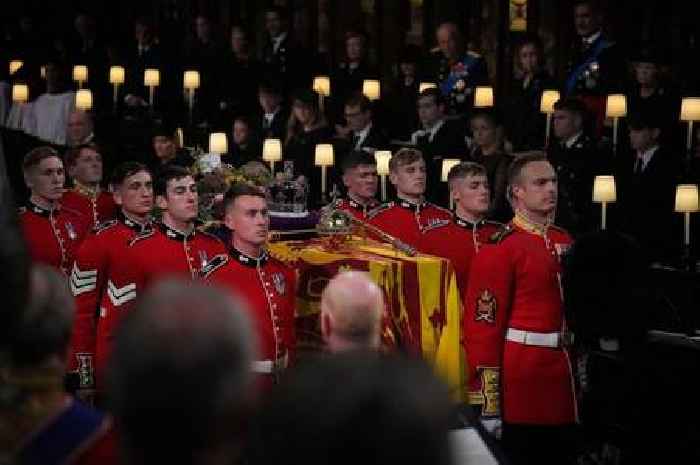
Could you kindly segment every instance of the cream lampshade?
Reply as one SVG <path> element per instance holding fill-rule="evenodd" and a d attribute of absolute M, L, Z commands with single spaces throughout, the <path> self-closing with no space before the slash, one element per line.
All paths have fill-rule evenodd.
<path fill-rule="evenodd" d="M 379 150 L 374 153 L 377 165 L 377 174 L 381 176 L 385 176 L 389 174 L 389 162 L 393 154 L 389 151 L 383 150 Z"/>
<path fill-rule="evenodd" d="M 494 104 L 494 99 L 493 88 L 489 86 L 480 86 L 476 87 L 474 99 L 474 107 L 478 107 L 482 108 L 487 107 L 492 107 Z"/>
<path fill-rule="evenodd" d="M 282 145 L 280 139 L 274 138 L 268 138 L 264 140 L 263 147 L 262 156 L 263 160 L 270 163 L 271 170 L 274 175 L 274 166 L 275 162 L 282 160 Z"/>
<path fill-rule="evenodd" d="M 73 68 L 73 80 L 77 82 L 81 85 L 84 82 L 88 80 L 88 67 L 84 65 L 75 65 Z"/>
<path fill-rule="evenodd" d="M 421 93 L 425 90 L 432 88 L 437 88 L 437 84 L 433 82 L 421 82 L 419 85 L 419 93 Z"/>
<path fill-rule="evenodd" d="M 119 85 L 125 83 L 125 71 L 124 67 L 120 66 L 111 66 L 109 73 L 109 82 L 114 85 Z"/>
<path fill-rule="evenodd" d="M 23 61 L 21 60 L 13 60 L 9 62 L 9 74 L 11 75 L 18 71 L 23 65 Z"/>
<path fill-rule="evenodd" d="M 224 133 L 211 133 L 209 139 L 209 152 L 215 154 L 222 154 L 228 152 L 227 135 Z"/>
<path fill-rule="evenodd" d="M 560 95 L 559 91 L 555 90 L 545 90 L 542 94 L 540 105 L 540 112 L 547 114 L 554 113 L 554 104 L 560 99 Z"/>
<path fill-rule="evenodd" d="M 329 76 L 322 75 L 320 76 L 316 76 L 313 81 L 313 90 L 319 94 L 325 97 L 329 97 L 331 92 L 331 85 Z"/>
<path fill-rule="evenodd" d="M 189 70 L 184 72 L 183 83 L 184 88 L 188 90 L 192 90 L 197 89 L 200 85 L 200 75 L 198 71 L 194 70 Z"/>
<path fill-rule="evenodd" d="M 698 186 L 694 184 L 682 184 L 677 186 L 675 201 L 675 212 L 684 213 L 684 243 L 688 248 L 690 244 L 690 214 L 700 210 L 699 199 Z"/>
<path fill-rule="evenodd" d="M 12 88 L 12 101 L 19 104 L 26 103 L 28 100 L 29 93 L 27 84 L 14 84 Z"/>
<path fill-rule="evenodd" d="M 442 165 L 441 182 L 448 182 L 448 176 L 449 172 L 454 166 L 459 164 L 462 161 L 459 159 L 442 159 Z"/>
<path fill-rule="evenodd" d="M 144 70 L 144 85 L 150 87 L 155 87 L 159 86 L 160 82 L 160 74 L 158 69 L 151 69 L 153 68 Z"/>
<path fill-rule="evenodd" d="M 627 112 L 626 96 L 623 94 L 611 94 L 607 96 L 606 105 L 606 117 L 617 118 L 626 116 Z"/>
<path fill-rule="evenodd" d="M 373 101 L 380 99 L 381 95 L 381 88 L 380 81 L 376 80 L 364 80 L 363 83 L 362 92 L 368 99 Z"/>
<path fill-rule="evenodd" d="M 700 120 L 700 98 L 694 97 L 687 97 L 682 99 L 682 103 L 680 117 L 680 121 L 696 121 Z"/>
<path fill-rule="evenodd" d="M 616 202 L 616 185 L 614 176 L 608 175 L 604 176 L 596 176 L 594 180 L 593 195 L 593 201 L 597 203 L 604 203 Z"/>
<path fill-rule="evenodd" d="M 84 111 L 90 110 L 93 105 L 93 99 L 92 92 L 88 89 L 79 89 L 76 93 L 75 101 L 75 105 L 77 109 Z"/>
<path fill-rule="evenodd" d="M 332 144 L 318 144 L 315 148 L 315 166 L 332 166 L 334 163 L 334 152 Z"/>

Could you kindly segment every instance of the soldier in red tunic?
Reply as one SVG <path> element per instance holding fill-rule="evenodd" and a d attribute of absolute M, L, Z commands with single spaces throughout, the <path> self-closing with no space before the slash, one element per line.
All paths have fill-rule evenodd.
<path fill-rule="evenodd" d="M 574 453 L 575 428 L 577 409 L 568 345 L 570 338 L 565 320 L 560 282 L 561 256 L 571 244 L 570 236 L 563 230 L 551 224 L 557 204 L 557 180 L 555 171 L 543 155 L 536 154 L 515 159 L 509 174 L 509 194 L 516 216 L 498 235 L 496 243 L 485 246 L 477 256 L 472 268 L 465 300 L 464 331 L 470 383 L 470 403 L 481 405 L 481 414 L 487 427 L 497 432 L 502 418 L 503 443 L 514 463 L 565 464 Z"/>
<path fill-rule="evenodd" d="M 341 164 L 342 173 L 342 180 L 347 190 L 346 198 L 336 200 L 332 207 L 351 213 L 355 217 L 365 222 L 370 211 L 379 206 L 379 203 L 376 198 L 378 179 L 376 163 L 374 156 L 363 151 L 353 151 L 348 154 Z"/>
<path fill-rule="evenodd" d="M 113 281 L 119 278 L 119 274 L 129 270 L 120 270 L 121 261 L 127 249 L 128 242 L 150 227 L 150 216 L 153 206 L 153 190 L 151 174 L 145 165 L 134 162 L 126 162 L 115 169 L 111 182 L 116 204 L 121 207 L 116 219 L 102 224 L 86 237 L 79 249 L 70 277 L 70 286 L 76 302 L 76 312 L 68 368 L 78 376 L 78 395 L 85 400 L 91 397 L 96 386 L 94 372 L 96 352 L 102 353 L 101 348 L 107 343 L 106 339 L 111 338 L 113 329 L 120 315 L 116 312 L 105 313 L 110 304 L 108 289 L 114 287 Z"/>
<path fill-rule="evenodd" d="M 73 188 L 65 193 L 61 201 L 62 205 L 78 211 L 93 222 L 94 227 L 98 227 L 102 223 L 106 222 L 115 218 L 118 209 L 111 193 L 103 191 L 100 186 L 103 176 L 103 163 L 99 149 L 94 143 L 69 149 L 65 156 L 65 167 L 73 183 Z"/>
<path fill-rule="evenodd" d="M 425 253 L 450 259 L 456 273 L 457 283 L 461 293 L 466 292 L 470 267 L 474 258 L 482 245 L 487 243 L 490 237 L 500 229 L 502 224 L 485 219 L 489 209 L 490 201 L 489 185 L 486 171 L 483 166 L 472 162 L 464 162 L 451 168 L 448 174 L 448 182 L 451 195 L 455 202 L 455 212 L 452 222 L 429 229 L 424 234 L 418 249 Z"/>
<path fill-rule="evenodd" d="M 391 159 L 389 165 L 391 183 L 395 186 L 397 193 L 397 200 L 383 205 L 369 214 L 368 220 L 372 225 L 414 247 L 419 247 L 425 232 L 440 225 L 448 224 L 453 216 L 450 211 L 426 201 L 424 196 L 426 189 L 426 166 L 421 151 L 405 148 L 398 151 Z"/>
<path fill-rule="evenodd" d="M 258 346 L 258 360 L 253 363 L 253 371 L 259 375 L 259 385 L 262 392 L 267 392 L 294 358 L 296 345 L 294 325 L 296 285 L 296 277 L 293 270 L 268 255 L 264 247 L 268 237 L 269 219 L 265 195 L 255 188 L 247 185 L 234 185 L 226 195 L 225 202 L 226 210 L 225 223 L 233 232 L 228 254 L 215 257 L 203 270 L 204 280 L 223 286 L 242 299 L 246 305 L 257 332 Z"/>
<path fill-rule="evenodd" d="M 91 225 L 90 220 L 73 209 L 61 207 L 60 200 L 64 191 L 65 176 L 62 159 L 54 149 L 45 146 L 35 148 L 26 155 L 23 164 L 24 177 L 31 194 L 26 206 L 22 207 L 19 214 L 20 222 L 30 255 L 33 261 L 49 265 L 68 275 L 78 247 Z"/>
<path fill-rule="evenodd" d="M 99 386 L 104 368 L 109 356 L 114 333 L 119 324 L 120 319 L 132 309 L 136 298 L 158 280 L 172 276 L 178 276 L 196 280 L 204 266 L 217 255 L 225 253 L 225 247 L 217 238 L 196 229 L 194 225 L 198 212 L 198 197 L 196 183 L 187 169 L 170 164 L 161 170 L 154 184 L 155 203 L 162 211 L 162 220 L 129 241 L 121 257 L 112 268 L 106 288 L 107 298 L 102 300 L 97 331 L 95 367 L 96 371 L 96 381 Z"/>

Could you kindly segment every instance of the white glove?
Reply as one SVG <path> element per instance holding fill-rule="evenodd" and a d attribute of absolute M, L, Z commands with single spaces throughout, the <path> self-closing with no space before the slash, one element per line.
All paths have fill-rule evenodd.
<path fill-rule="evenodd" d="M 497 439 L 501 439 L 502 427 L 502 419 L 499 417 L 491 417 L 487 418 L 481 418 L 480 420 L 482 424 L 486 431 Z"/>

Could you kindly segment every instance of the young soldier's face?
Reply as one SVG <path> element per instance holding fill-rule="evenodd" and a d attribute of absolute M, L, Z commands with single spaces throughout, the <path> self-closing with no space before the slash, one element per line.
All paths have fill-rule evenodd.
<path fill-rule="evenodd" d="M 424 194 L 426 189 L 426 166 L 423 158 L 411 163 L 398 166 L 390 175 L 390 180 L 399 194 L 403 193 L 412 196 L 419 196 Z"/>
<path fill-rule="evenodd" d="M 185 177 L 168 181 L 165 196 L 157 196 L 158 206 L 166 210 L 170 217 L 179 222 L 189 222 L 195 220 L 198 214 L 198 195 L 196 183 L 190 175 Z"/>
<path fill-rule="evenodd" d="M 264 245 L 267 240 L 269 227 L 269 215 L 266 199 L 256 196 L 248 195 L 244 195 L 235 199 L 233 203 L 227 208 L 225 219 L 226 226 L 233 231 L 234 240 L 257 246 Z"/>
<path fill-rule="evenodd" d="M 42 160 L 39 164 L 29 169 L 29 171 L 26 175 L 26 182 L 33 195 L 52 201 L 60 200 L 64 192 L 65 176 L 63 164 L 60 158 L 52 156 Z"/>
<path fill-rule="evenodd" d="M 534 212 L 544 215 L 549 215 L 555 211 L 557 202 L 557 177 L 555 172 L 550 163 L 546 161 L 535 161 L 529 163 L 522 169 L 519 182 L 512 187 L 513 195 L 516 204 L 516 208 L 524 210 L 526 212 Z"/>
<path fill-rule="evenodd" d="M 359 165 L 348 170 L 343 176 L 343 181 L 347 189 L 349 194 L 360 199 L 370 199 L 375 197 L 377 191 L 378 177 L 375 165 Z"/>
<path fill-rule="evenodd" d="M 452 195 L 459 210 L 479 216 L 486 214 L 489 208 L 490 200 L 490 196 L 488 180 L 485 175 L 468 175 L 463 178 L 456 181 L 452 191 Z"/>
<path fill-rule="evenodd" d="M 124 179 L 122 184 L 115 189 L 114 195 L 115 203 L 121 206 L 125 213 L 137 216 L 142 216 L 146 215 L 152 210 L 154 200 L 151 174 L 146 171 L 140 171 Z"/>
<path fill-rule="evenodd" d="M 84 184 L 91 184 L 98 183 L 102 180 L 103 170 L 102 155 L 92 148 L 86 147 L 81 149 L 80 153 L 76 160 L 74 165 L 69 168 L 70 176 L 75 180 Z"/>

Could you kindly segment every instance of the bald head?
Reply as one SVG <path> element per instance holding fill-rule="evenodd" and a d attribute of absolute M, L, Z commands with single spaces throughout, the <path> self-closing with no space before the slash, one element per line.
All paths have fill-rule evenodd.
<path fill-rule="evenodd" d="M 324 339 L 332 352 L 358 348 L 378 348 L 380 343 L 381 324 L 384 307 L 384 301 L 381 289 L 372 281 L 367 273 L 352 271 L 339 274 L 329 282 L 323 293 L 321 303 L 321 327 Z"/>

